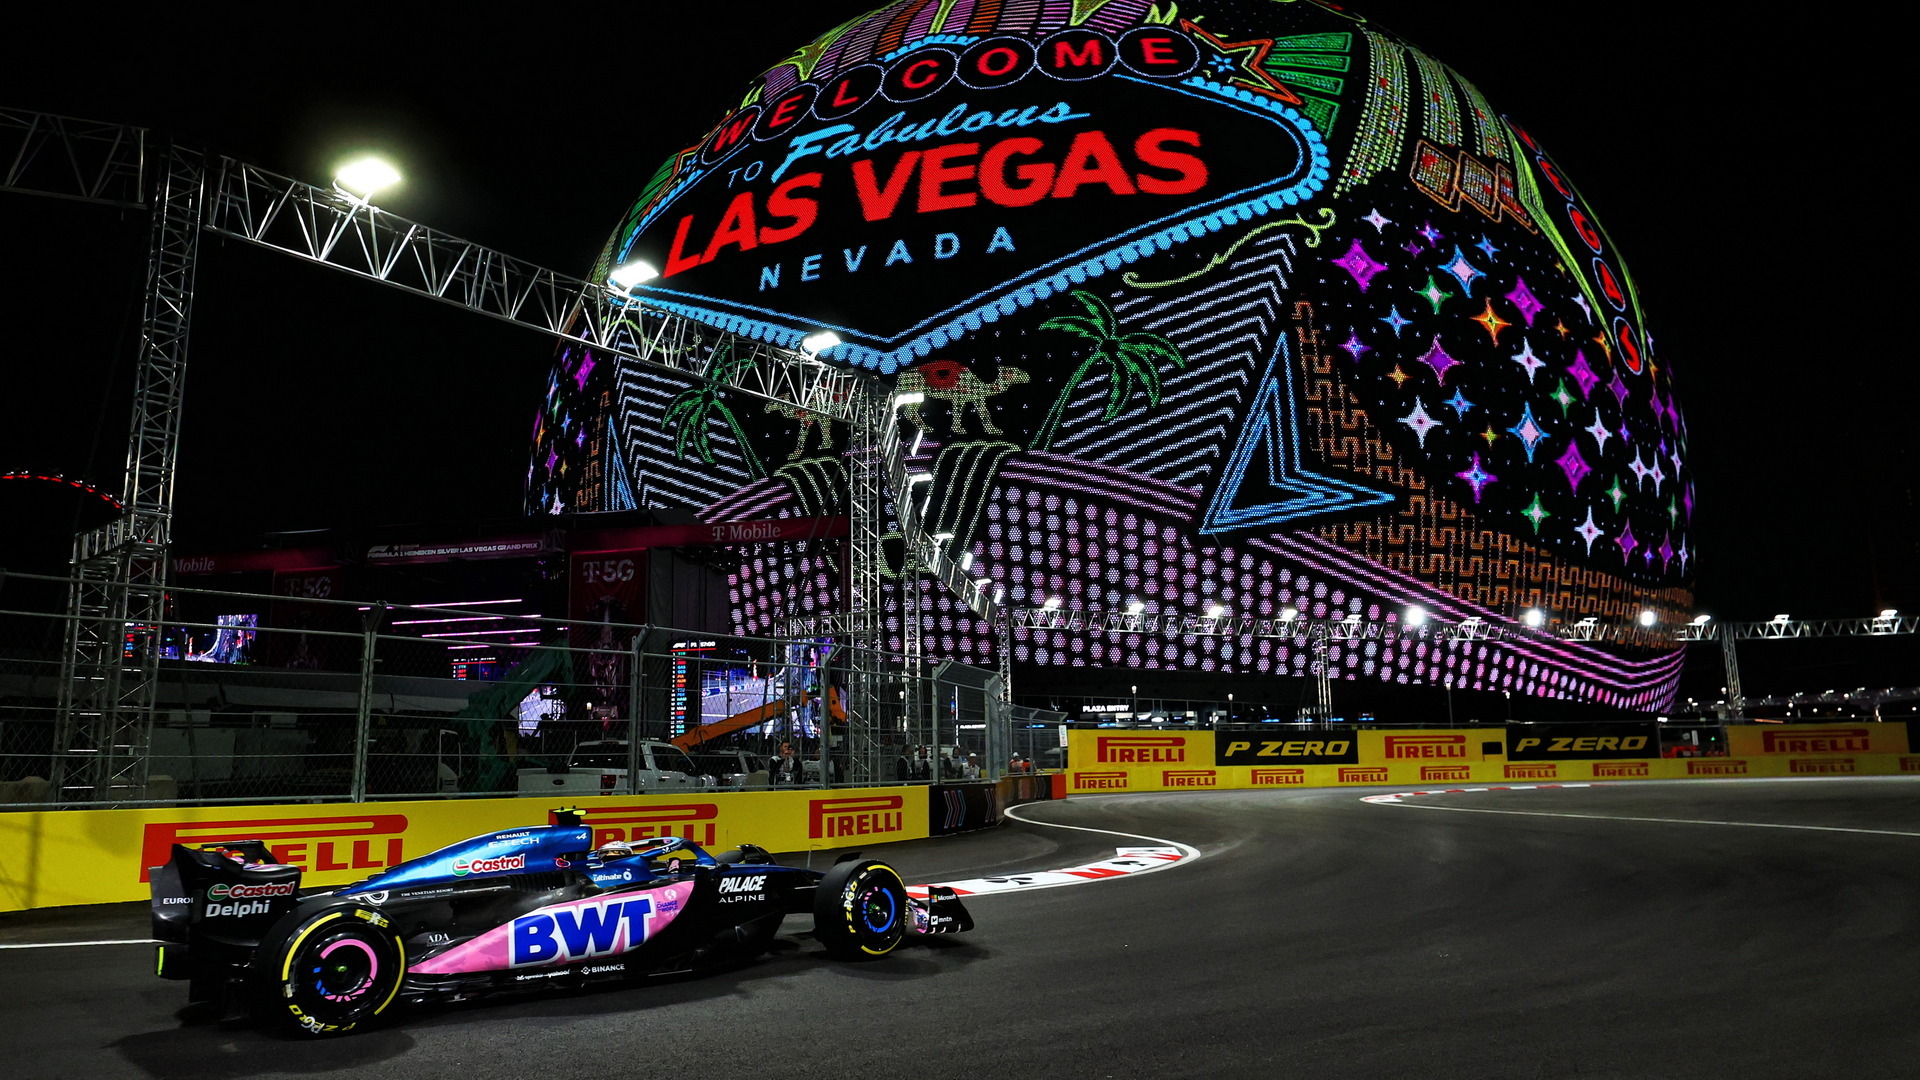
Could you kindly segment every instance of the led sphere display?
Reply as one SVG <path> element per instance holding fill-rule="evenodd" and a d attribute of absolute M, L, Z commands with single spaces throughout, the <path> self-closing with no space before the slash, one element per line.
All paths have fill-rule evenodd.
<path fill-rule="evenodd" d="M 931 474 L 925 521 L 1017 608 L 1244 615 L 1395 624 L 1417 608 L 1429 630 L 1545 613 L 1546 627 L 1494 641 L 1362 635 L 1327 645 L 1335 677 L 1496 689 L 1647 710 L 1670 702 L 1681 662 L 1670 632 L 1689 607 L 1694 499 L 1686 425 L 1630 273 L 1597 216 L 1530 130 L 1498 111 L 1460 74 L 1358 15 L 1315 3 L 1229 0 L 900 0 L 802 46 L 743 90 L 738 107 L 654 173 L 610 239 L 594 279 L 641 259 L 660 271 L 632 295 L 712 327 L 788 346 L 830 331 L 822 359 L 867 370 L 919 399 L 903 408 L 914 472 Z M 835 423 L 570 346 L 561 349 L 534 433 L 528 508 L 555 513 L 672 505 L 726 522 L 845 513 L 845 432 Z M 1012 637 L 1016 662 L 1309 675 L 1316 656 L 1302 639 L 1021 630 Z M 838 610 L 842 559 L 829 545 L 748 548 L 734 582 L 737 631 L 764 632 L 780 618 Z M 991 663 L 995 633 L 930 580 L 921 582 L 927 652 Z"/>

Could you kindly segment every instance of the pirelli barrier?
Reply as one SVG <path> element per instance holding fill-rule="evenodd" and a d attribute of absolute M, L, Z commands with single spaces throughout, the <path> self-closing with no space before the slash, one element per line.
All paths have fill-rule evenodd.
<path fill-rule="evenodd" d="M 341 885 L 486 830 L 546 823 L 549 804 L 533 798 L 478 800 L 0 813 L 0 911 L 146 899 L 148 867 L 165 862 L 171 845 L 241 837 L 265 840 L 279 857 L 306 870 L 306 885 Z M 710 797 L 604 796 L 576 800 L 598 842 L 673 834 L 719 850 L 748 841 L 777 852 L 840 848 L 924 838 L 930 834 L 929 793 L 925 786 L 863 789 L 727 792 Z"/>
<path fill-rule="evenodd" d="M 1512 782 L 1920 774 L 1920 753 L 1913 752 L 1905 723 L 1863 723 L 1846 725 L 1760 725 L 1729 727 L 1727 757 L 1662 758 L 1655 725 L 1556 726 L 1420 730 L 1362 730 L 1336 733 L 1186 732 L 1071 730 L 1064 792 L 1067 796 L 1111 792 L 1383 785 L 1492 784 Z"/>

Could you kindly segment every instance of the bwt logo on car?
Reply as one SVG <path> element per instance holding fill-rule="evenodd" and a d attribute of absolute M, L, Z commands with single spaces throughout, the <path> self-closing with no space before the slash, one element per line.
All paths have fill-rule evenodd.
<path fill-rule="evenodd" d="M 1128 773 L 1117 771 L 1108 772 L 1080 772 L 1074 774 L 1074 790 L 1106 790 L 1127 789 L 1129 782 Z"/>
<path fill-rule="evenodd" d="M 1510 763 L 1504 766 L 1504 777 L 1508 779 L 1546 779 L 1557 778 L 1557 764 L 1552 763 L 1534 764 L 1518 764 Z"/>
<path fill-rule="evenodd" d="M 1461 735 L 1400 736 L 1389 735 L 1385 737 L 1385 756 L 1389 759 L 1450 758 L 1465 758 L 1467 754 L 1467 736 Z"/>
<path fill-rule="evenodd" d="M 510 967 L 565 963 L 601 955 L 618 954 L 639 946 L 646 940 L 653 907 L 652 897 L 589 901 L 514 919 L 509 944 Z"/>
<path fill-rule="evenodd" d="M 1251 785 L 1259 786 L 1305 785 L 1305 768 L 1256 768 L 1251 769 Z"/>
<path fill-rule="evenodd" d="M 1746 760 L 1714 761 L 1688 760 L 1687 765 L 1687 776 L 1721 776 L 1746 775 L 1748 771 Z"/>
<path fill-rule="evenodd" d="M 490 873 L 510 871 L 525 871 L 525 855 L 513 855 L 500 857 L 473 859 L 459 859 L 454 862 L 451 869 L 454 876 L 464 876 L 470 873 Z"/>
<path fill-rule="evenodd" d="M 719 806 L 715 803 L 705 803 L 635 805 L 588 808 L 585 814 L 585 822 L 593 831 L 595 847 L 616 840 L 639 841 L 675 835 L 707 847 L 716 846 Z"/>
<path fill-rule="evenodd" d="M 1211 770 L 1163 770 L 1163 787 L 1217 787 L 1215 773 Z"/>
<path fill-rule="evenodd" d="M 1791 774 L 1850 774 L 1856 772 L 1854 758 L 1833 758 L 1831 759 L 1789 759 L 1789 770 Z"/>
<path fill-rule="evenodd" d="M 1179 763 L 1186 761 L 1186 739 L 1175 736 L 1098 736 L 1096 740 L 1096 762 L 1101 763 Z"/>
<path fill-rule="evenodd" d="M 862 797 L 811 799 L 809 811 L 809 837 L 814 839 L 898 832 L 904 829 L 904 796 L 870 796 Z"/>
<path fill-rule="evenodd" d="M 1870 731 L 1863 728 L 1836 728 L 1793 732 L 1769 730 L 1762 732 L 1763 753 L 1843 753 L 1866 752 L 1870 750 Z"/>
<path fill-rule="evenodd" d="M 400 813 L 345 816 L 156 822 L 144 825 L 138 880 L 149 881 L 148 869 L 168 862 L 173 843 L 191 845 L 244 838 L 264 840 L 281 862 L 312 872 L 383 869 L 404 862 L 403 841 L 409 819 Z"/>
<path fill-rule="evenodd" d="M 1597 778 L 1602 777 L 1648 777 L 1650 773 L 1648 764 L 1642 760 L 1631 762 L 1595 762 L 1592 766 L 1593 775 Z"/>

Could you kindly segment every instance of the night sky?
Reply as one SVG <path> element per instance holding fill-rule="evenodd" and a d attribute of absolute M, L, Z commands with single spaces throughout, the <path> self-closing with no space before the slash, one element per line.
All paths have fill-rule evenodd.
<path fill-rule="evenodd" d="M 1718 17 L 1691 5 L 1588 6 L 1380 1 L 1355 6 L 1456 69 L 1543 142 L 1600 217 L 1634 274 L 1690 424 L 1698 491 L 1698 607 L 1724 618 L 1867 615 L 1886 605 L 1920 609 L 1908 323 L 1909 272 L 1897 272 L 1905 197 L 1880 174 L 1895 147 L 1876 83 L 1894 64 L 1889 36 L 1859 24 Z M 563 272 L 581 274 L 661 158 L 705 133 L 750 77 L 817 33 L 871 6 L 867 1 L 731 2 L 542 11 L 535 19 L 485 22 L 327 11 L 305 29 L 261 31 L 253 15 L 172 27 L 109 22 L 93 9 L 15 36 L 31 55 L 0 68 L 0 105 L 143 125 L 294 177 L 322 184 L 351 149 L 384 151 L 409 179 L 377 202 L 393 212 Z M 538 335 L 234 242 L 209 241 L 202 252 L 176 503 L 180 546 L 229 550 L 264 532 L 409 522 L 472 523 L 518 517 L 530 422 L 544 389 L 552 346 Z M 119 488 L 147 233 L 144 215 L 0 193 L 0 468 L 58 472 Z M 0 566 L 49 571 L 62 562 L 77 516 L 94 521 L 98 504 L 48 485 L 0 482 Z"/>

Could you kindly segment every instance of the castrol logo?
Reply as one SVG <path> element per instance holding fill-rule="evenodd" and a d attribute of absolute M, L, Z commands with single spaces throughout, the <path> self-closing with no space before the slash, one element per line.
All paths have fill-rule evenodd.
<path fill-rule="evenodd" d="M 293 896 L 295 887 L 292 881 L 287 882 L 256 884 L 239 884 L 217 883 L 209 887 L 207 894 L 209 901 L 238 900 Z"/>
<path fill-rule="evenodd" d="M 463 859 L 454 862 L 452 872 L 457 876 L 462 876 L 472 873 L 484 873 L 510 871 L 522 871 L 526 867 L 524 854 L 498 857 L 467 860 Z"/>

